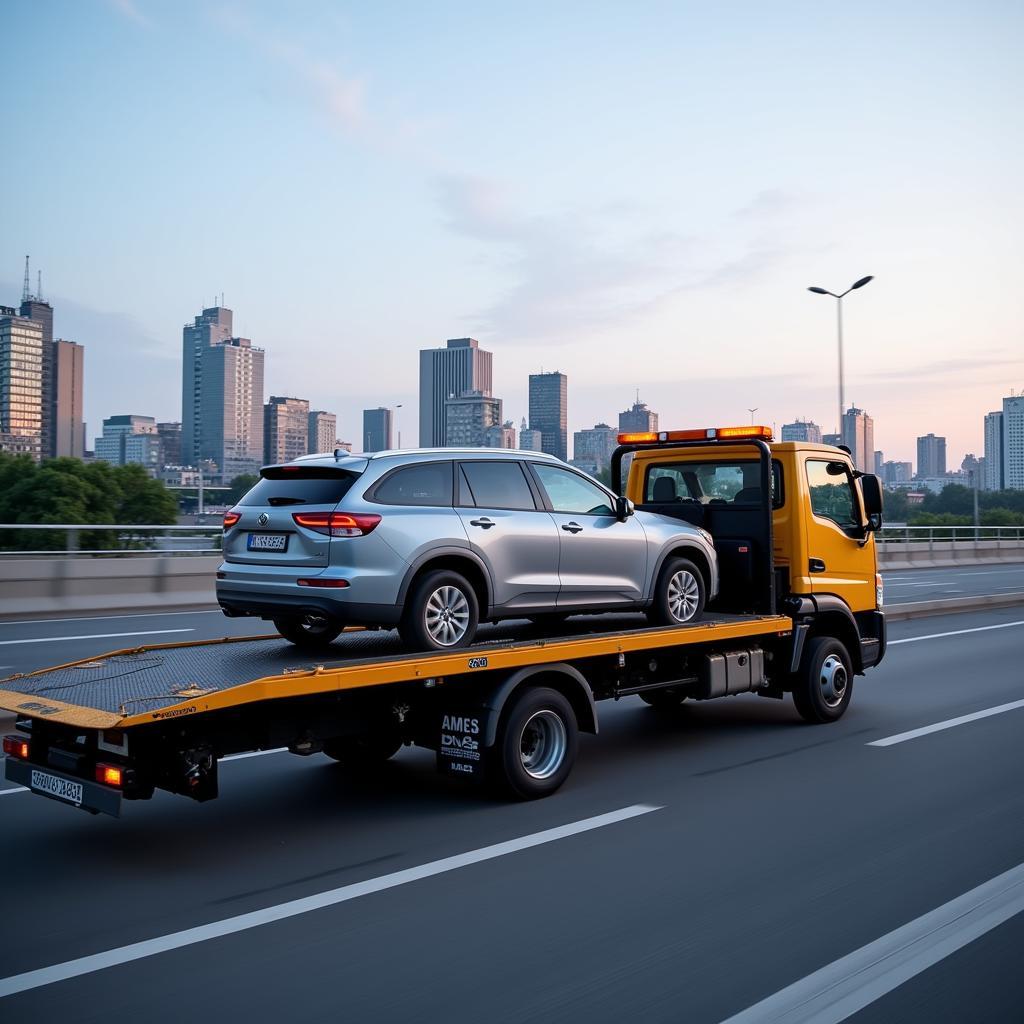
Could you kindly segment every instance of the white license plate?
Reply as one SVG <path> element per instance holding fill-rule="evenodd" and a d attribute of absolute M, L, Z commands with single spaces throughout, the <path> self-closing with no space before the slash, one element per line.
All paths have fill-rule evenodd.
<path fill-rule="evenodd" d="M 31 777 L 31 789 L 74 804 L 80 806 L 83 799 L 83 787 L 81 783 L 74 782 L 37 770 L 32 770 Z"/>
<path fill-rule="evenodd" d="M 248 539 L 248 550 L 286 551 L 288 539 L 288 534 L 266 534 L 250 533 Z"/>

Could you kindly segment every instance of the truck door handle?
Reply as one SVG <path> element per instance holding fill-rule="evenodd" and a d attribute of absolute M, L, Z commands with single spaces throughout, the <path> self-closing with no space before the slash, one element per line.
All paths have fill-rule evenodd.
<path fill-rule="evenodd" d="M 572 521 L 561 526 L 563 530 L 574 534 L 582 531 L 584 528 L 577 523 Z"/>
<path fill-rule="evenodd" d="M 809 563 L 809 571 L 812 573 L 820 573 L 826 571 L 826 564 L 822 559 L 816 558 L 810 558 Z"/>
<path fill-rule="evenodd" d="M 488 518 L 484 517 L 470 521 L 470 525 L 481 527 L 486 530 L 497 524 Z"/>

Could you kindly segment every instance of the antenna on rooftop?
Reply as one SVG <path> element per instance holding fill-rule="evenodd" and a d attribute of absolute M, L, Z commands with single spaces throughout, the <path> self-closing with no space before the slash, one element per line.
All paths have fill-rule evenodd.
<path fill-rule="evenodd" d="M 37 287 L 36 297 L 39 302 L 44 301 L 41 286 L 41 270 L 37 270 Z"/>
<path fill-rule="evenodd" d="M 24 302 L 30 300 L 30 286 L 29 255 L 26 255 L 25 260 L 25 270 L 22 301 Z"/>

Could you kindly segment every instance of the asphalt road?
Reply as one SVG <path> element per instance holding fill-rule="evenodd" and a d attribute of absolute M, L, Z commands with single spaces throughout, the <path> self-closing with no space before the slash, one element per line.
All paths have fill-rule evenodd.
<path fill-rule="evenodd" d="M 896 605 L 903 603 L 973 596 L 1024 592 L 1024 563 L 998 565 L 967 565 L 932 569 L 892 570 L 884 573 L 886 605 Z"/>
<path fill-rule="evenodd" d="M 745 1020 L 767 1019 L 763 999 L 792 999 L 791 985 L 832 984 L 846 957 L 872 943 L 913 951 L 938 932 L 923 916 L 1024 863 L 1024 705 L 882 747 L 873 741 L 1021 700 L 1024 611 L 1010 610 L 895 623 L 885 664 L 857 682 L 853 704 L 841 723 L 813 728 L 799 722 L 790 704 L 746 695 L 658 714 L 633 698 L 601 706 L 602 735 L 584 738 L 574 775 L 556 796 L 533 804 L 503 804 L 434 774 L 430 753 L 406 749 L 374 777 L 353 778 L 324 757 L 256 756 L 223 765 L 220 800 L 202 806 L 169 794 L 127 807 L 123 819 L 95 818 L 21 791 L 0 797 L 5 927 L 0 942 L 0 976 L 6 978 L 114 949 L 121 964 L 60 981 L 43 975 L 35 988 L 0 999 L 4 1020 L 179 1021 L 191 1019 L 389 1021 L 724 1021 L 753 1006 Z M 946 946 L 913 954 L 903 985 L 853 983 L 863 1003 L 851 1021 L 1017 1021 L 1024 1003 L 1024 919 L 1004 887 L 975 913 L 1000 908 L 1007 919 L 973 933 L 955 914 Z M 162 938 L 162 951 L 136 960 L 126 945 Z M 228 934 L 202 941 L 188 929 L 227 921 Z M 49 630 L 96 632 L 87 622 L 46 625 Z M 58 641 L 72 658 L 94 641 Z M 909 924 L 918 946 L 891 934 Z"/>

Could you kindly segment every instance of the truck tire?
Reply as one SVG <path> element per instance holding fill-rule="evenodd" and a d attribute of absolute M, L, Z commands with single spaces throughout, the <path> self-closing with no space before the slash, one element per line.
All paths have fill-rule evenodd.
<path fill-rule="evenodd" d="M 800 668 L 793 680 L 793 700 L 798 712 L 804 720 L 810 723 L 819 724 L 837 721 L 845 712 L 852 698 L 853 674 L 850 656 L 842 642 L 832 637 L 819 636 L 809 639 L 804 650 Z"/>
<path fill-rule="evenodd" d="M 345 628 L 342 622 L 326 617 L 308 615 L 292 618 L 277 618 L 273 620 L 275 627 L 282 637 L 300 649 L 308 651 L 319 651 L 328 647 Z"/>
<path fill-rule="evenodd" d="M 700 570 L 691 562 L 682 558 L 669 558 L 662 568 L 655 585 L 653 604 L 647 611 L 647 617 L 654 625 L 682 625 L 698 621 L 702 616 L 706 601 L 706 585 Z"/>
<path fill-rule="evenodd" d="M 520 800 L 534 799 L 550 795 L 564 783 L 572 768 L 578 748 L 578 727 L 575 714 L 567 699 L 561 693 L 546 687 L 535 687 L 521 691 L 503 711 L 491 757 L 493 777 L 500 792 Z"/>
<path fill-rule="evenodd" d="M 640 699 L 649 706 L 660 711 L 672 710 L 679 707 L 686 699 L 687 695 L 676 690 L 662 689 L 639 694 Z"/>
<path fill-rule="evenodd" d="M 399 626 L 399 632 L 405 646 L 411 650 L 440 651 L 453 650 L 467 646 L 473 642 L 478 624 L 479 609 L 475 590 L 464 577 L 452 570 L 438 570 L 427 573 L 415 583 L 408 597 Z"/>
<path fill-rule="evenodd" d="M 396 754 L 402 747 L 401 737 L 390 733 L 383 733 L 364 736 L 342 737 L 324 741 L 323 753 L 349 768 L 356 769 L 363 767 L 372 767 L 388 760 Z"/>

